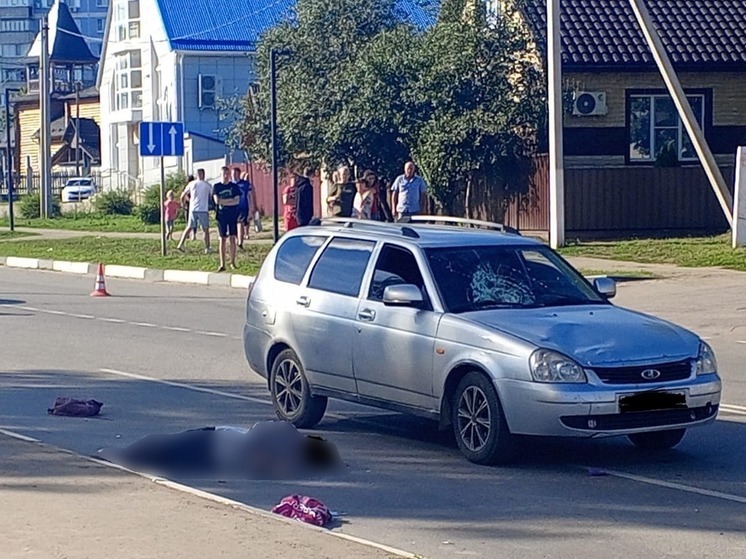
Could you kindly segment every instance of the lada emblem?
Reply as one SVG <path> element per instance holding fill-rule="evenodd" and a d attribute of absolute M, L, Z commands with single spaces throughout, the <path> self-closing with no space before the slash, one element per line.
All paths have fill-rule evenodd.
<path fill-rule="evenodd" d="M 641 376 L 646 380 L 654 380 L 660 377 L 661 375 L 660 371 L 659 371 L 655 369 L 647 369 L 643 371 L 642 370 Z"/>

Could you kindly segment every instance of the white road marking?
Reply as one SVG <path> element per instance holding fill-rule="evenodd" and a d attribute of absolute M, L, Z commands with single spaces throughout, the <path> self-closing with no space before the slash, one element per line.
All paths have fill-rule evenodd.
<path fill-rule="evenodd" d="M 144 322 L 129 322 L 129 324 L 136 326 L 142 327 L 153 328 L 159 328 L 156 324 Z"/>
<path fill-rule="evenodd" d="M 746 416 L 746 407 L 724 404 L 719 405 L 719 411 L 730 414 Z"/>
<path fill-rule="evenodd" d="M 162 326 L 161 328 L 165 330 L 173 331 L 178 332 L 190 332 L 192 331 L 188 328 L 179 327 L 167 326 Z"/>
<path fill-rule="evenodd" d="M 198 331 L 194 333 L 201 335 L 205 335 L 215 337 L 228 337 L 228 335 L 224 333 L 217 332 L 203 331 Z"/>
<path fill-rule="evenodd" d="M 156 476 L 127 468 L 111 462 L 80 454 L 74 451 L 51 445 L 42 441 L 11 431 L 0 429 L 0 434 L 19 440 L 40 445 L 98 465 L 138 476 L 164 487 L 236 509 L 271 521 L 281 522 L 301 530 L 312 530 L 330 536 L 378 549 L 390 554 L 410 559 L 417 559 L 418 555 L 390 546 L 348 534 L 316 526 L 281 516 L 259 508 L 212 493 Z"/>
<path fill-rule="evenodd" d="M 67 315 L 74 318 L 85 319 L 94 319 L 97 317 L 91 316 L 93 315 L 81 314 L 76 314 L 70 313 Z"/>
<path fill-rule="evenodd" d="M 699 495 L 738 503 L 742 504 L 746 504 L 746 496 L 737 495 L 695 487 L 678 483 L 661 480 L 612 470 L 604 470 L 608 475 L 637 482 L 666 488 Z"/>
<path fill-rule="evenodd" d="M 737 340 L 736 343 L 741 344 L 742 344 L 746 345 L 746 341 L 741 340 Z"/>
<path fill-rule="evenodd" d="M 189 384 L 165 380 L 138 374 L 126 372 L 114 369 L 102 368 L 98 370 L 105 373 L 134 379 L 147 381 L 165 385 L 228 398 L 257 403 L 265 405 L 273 405 L 270 401 L 218 390 Z"/>
<path fill-rule="evenodd" d="M 126 321 L 125 320 L 113 318 L 100 317 L 97 319 L 106 322 L 119 324 L 126 323 Z"/>

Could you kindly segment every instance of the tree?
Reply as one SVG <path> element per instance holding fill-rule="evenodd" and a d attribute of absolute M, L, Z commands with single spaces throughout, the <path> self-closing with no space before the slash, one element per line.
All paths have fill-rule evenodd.
<path fill-rule="evenodd" d="M 420 103 L 429 108 L 429 114 L 412 147 L 412 152 L 431 188 L 431 193 L 447 212 L 452 212 L 457 198 L 463 198 L 467 217 L 474 212 L 473 202 L 475 191 L 482 192 L 482 198 L 489 202 L 491 218 L 502 219 L 502 204 L 510 194 L 525 188 L 532 168 L 530 157 L 535 153 L 538 131 L 543 118 L 545 92 L 542 73 L 528 32 L 515 8 L 505 5 L 501 18 L 488 26 L 484 4 L 475 0 L 451 0 L 445 3 L 437 24 L 427 32 L 422 46 L 423 72 L 419 83 Z"/>

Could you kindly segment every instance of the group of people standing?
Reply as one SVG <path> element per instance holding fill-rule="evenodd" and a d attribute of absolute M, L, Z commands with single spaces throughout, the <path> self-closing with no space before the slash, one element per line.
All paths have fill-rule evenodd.
<path fill-rule="evenodd" d="M 396 178 L 388 191 L 383 183 L 372 170 L 367 170 L 356 180 L 351 180 L 351 172 L 349 166 L 341 166 L 332 175 L 332 181 L 325 201 L 330 215 L 334 217 L 384 221 L 405 221 L 410 217 L 419 213 L 425 206 L 427 185 L 417 173 L 414 163 L 409 160 L 404 167 L 404 173 Z M 313 191 L 312 182 L 313 174 L 311 169 L 306 169 L 301 173 L 293 175 L 283 193 L 285 231 L 290 231 L 296 227 L 309 224 L 313 217 Z"/>
<path fill-rule="evenodd" d="M 229 252 L 231 269 L 236 269 L 236 248 L 243 249 L 244 242 L 249 236 L 252 207 L 257 209 L 256 195 L 246 173 L 236 166 L 233 170 L 226 166 L 221 168 L 222 178 L 220 182 L 210 185 L 205 179 L 205 169 L 197 169 L 197 178 L 191 177 L 180 198 L 181 204 L 177 203 L 173 191 L 169 191 L 164 202 L 164 217 L 166 224 L 168 238 L 172 238 L 174 221 L 180 206 L 187 208 L 187 225 L 180 238 L 176 249 L 183 252 L 185 243 L 189 236 L 196 238 L 197 229 L 202 229 L 204 236 L 205 253 L 213 252 L 210 245 L 210 221 L 209 212 L 214 208 L 219 237 L 219 272 L 226 270 L 226 252 Z"/>

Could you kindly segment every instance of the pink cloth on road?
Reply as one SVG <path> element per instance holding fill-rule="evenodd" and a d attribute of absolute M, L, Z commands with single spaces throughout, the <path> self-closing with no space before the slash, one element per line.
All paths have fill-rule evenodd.
<path fill-rule="evenodd" d="M 180 205 L 175 199 L 170 201 L 166 200 L 164 203 L 164 215 L 165 221 L 175 221 Z"/>
<path fill-rule="evenodd" d="M 282 499 L 279 504 L 272 508 L 272 512 L 280 515 L 307 523 L 323 527 L 332 520 L 332 515 L 327 506 L 315 499 L 307 496 L 297 495 L 290 495 Z"/>

